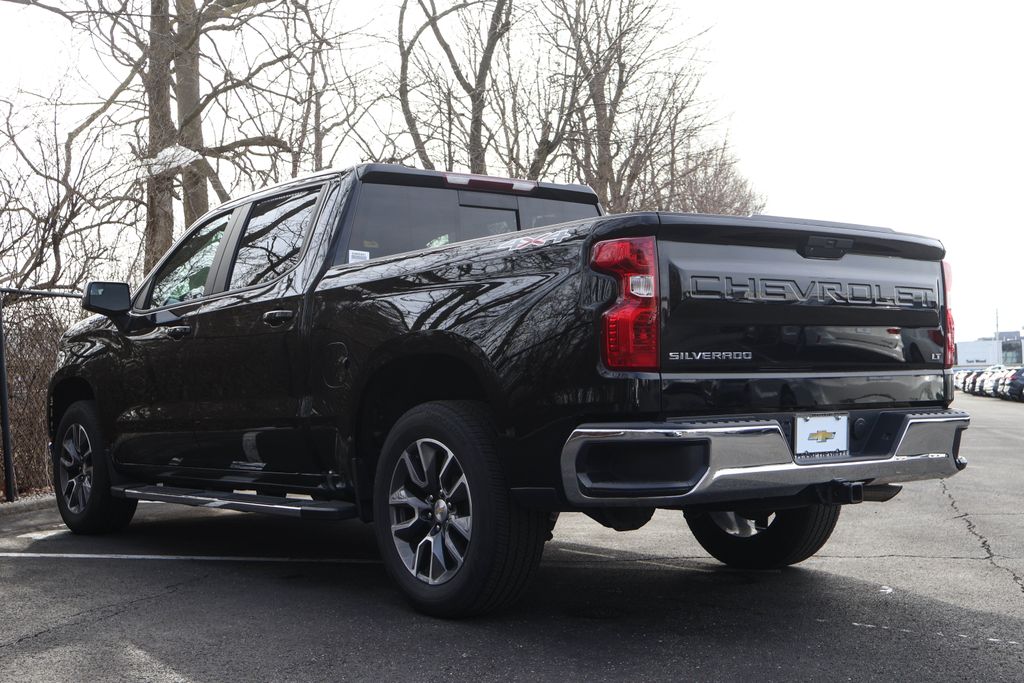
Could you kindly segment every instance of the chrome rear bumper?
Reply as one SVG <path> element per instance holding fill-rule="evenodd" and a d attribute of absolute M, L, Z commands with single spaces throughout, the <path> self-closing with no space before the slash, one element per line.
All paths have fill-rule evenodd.
<path fill-rule="evenodd" d="M 905 413 L 889 453 L 828 462 L 797 464 L 781 424 L 777 420 L 675 421 L 662 423 L 582 425 L 573 431 L 561 451 L 561 472 L 564 491 L 569 502 L 580 507 L 617 506 L 681 506 L 796 495 L 809 486 L 837 481 L 862 482 L 881 484 L 948 477 L 967 466 L 958 453 L 961 432 L 969 427 L 970 415 L 957 409 Z M 706 460 L 691 482 L 645 482 L 646 490 L 631 490 L 628 484 L 621 487 L 621 494 L 604 492 L 597 496 L 590 492 L 588 474 L 579 471 L 580 455 L 595 445 L 611 445 L 628 459 L 630 449 L 643 445 L 672 449 L 677 446 L 681 455 L 686 446 L 700 445 Z"/>

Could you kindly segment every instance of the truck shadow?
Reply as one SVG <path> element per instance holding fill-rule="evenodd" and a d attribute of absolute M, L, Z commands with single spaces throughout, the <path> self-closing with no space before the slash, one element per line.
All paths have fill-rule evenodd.
<path fill-rule="evenodd" d="M 732 571 L 702 557 L 659 557 L 579 543 L 551 542 L 535 581 L 521 601 L 507 611 L 475 619 L 446 622 L 417 614 L 402 600 L 379 563 L 371 526 L 357 522 L 317 523 L 145 505 L 137 522 L 120 535 L 86 538 L 59 534 L 30 543 L 29 552 L 304 558 L 309 562 L 131 562 L 104 564 L 78 585 L 94 584 L 117 597 L 119 577 L 148 595 L 165 584 L 179 586 L 165 597 L 126 601 L 136 605 L 76 636 L 97 647 L 89 656 L 117 659 L 130 646 L 178 677 L 202 679 L 212 671 L 239 676 L 257 661 L 261 680 L 387 677 L 430 680 L 593 679 L 736 679 L 781 680 L 846 677 L 836 672 L 856 672 L 856 678 L 1016 679 L 1024 658 L 1024 626 L 1024 619 L 967 608 L 904 591 L 881 593 L 879 584 L 828 571 L 829 560 L 773 572 Z M 33 657 L 57 645 L 40 638 L 18 647 L 19 657 Z M 60 586 L 62 566 L 36 575 L 40 592 L 52 581 Z M 226 650 L 210 651 L 210 639 L 230 644 L 230 660 Z"/>

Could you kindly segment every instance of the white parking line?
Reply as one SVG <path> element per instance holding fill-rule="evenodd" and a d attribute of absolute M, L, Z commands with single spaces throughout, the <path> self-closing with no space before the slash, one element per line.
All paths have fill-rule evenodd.
<path fill-rule="evenodd" d="M 614 555 L 601 553 L 590 552 L 560 547 L 557 550 L 567 553 L 600 558 L 610 560 L 617 562 L 632 562 L 676 570 L 681 570 L 711 573 L 716 573 L 715 570 L 706 568 L 672 564 L 671 563 L 644 559 L 635 560 L 630 558 L 621 558 Z"/>
<path fill-rule="evenodd" d="M 44 540 L 53 536 L 60 535 L 68 533 L 67 529 L 63 527 L 60 528 L 44 531 L 31 532 L 18 535 L 17 538 L 22 538 L 35 541 Z"/>
<path fill-rule="evenodd" d="M 618 559 L 615 555 L 600 553 L 583 551 L 560 547 L 559 550 L 567 553 L 609 559 Z"/>
<path fill-rule="evenodd" d="M 0 559 L 90 559 L 113 560 L 149 560 L 182 561 L 246 562 L 285 563 L 367 564 L 380 564 L 381 560 L 371 559 L 347 558 L 309 558 L 287 557 L 233 556 L 183 555 L 116 554 L 112 553 L 45 553 L 23 552 L 0 552 Z"/>

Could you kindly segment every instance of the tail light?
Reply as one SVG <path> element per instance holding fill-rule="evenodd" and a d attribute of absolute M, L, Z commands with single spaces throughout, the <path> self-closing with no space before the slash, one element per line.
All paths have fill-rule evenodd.
<path fill-rule="evenodd" d="M 950 368 L 954 366 L 956 358 L 956 351 L 954 331 L 954 321 L 951 308 L 952 272 L 950 264 L 946 261 L 942 261 L 945 310 L 945 367 Z"/>
<path fill-rule="evenodd" d="M 619 283 L 619 295 L 614 305 L 603 314 L 602 344 L 605 364 L 611 370 L 657 371 L 659 366 L 659 334 L 657 284 L 657 256 L 654 236 L 601 241 L 594 246 L 591 257 L 591 265 L 596 270 L 617 276 Z"/>

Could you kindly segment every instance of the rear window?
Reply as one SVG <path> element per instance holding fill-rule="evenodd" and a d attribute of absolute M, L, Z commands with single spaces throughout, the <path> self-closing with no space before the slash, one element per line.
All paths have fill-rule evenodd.
<path fill-rule="evenodd" d="M 445 189 L 367 183 L 362 186 L 352 225 L 352 235 L 347 253 L 339 255 L 339 263 L 348 263 L 431 248 L 457 242 L 598 216 L 597 205 L 509 195 L 497 195 Z"/>

